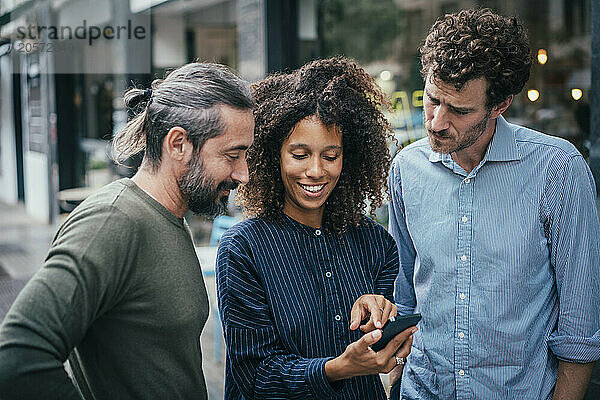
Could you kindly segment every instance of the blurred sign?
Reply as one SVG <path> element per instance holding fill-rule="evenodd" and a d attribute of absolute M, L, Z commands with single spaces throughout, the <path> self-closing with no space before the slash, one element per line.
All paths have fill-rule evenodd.
<path fill-rule="evenodd" d="M 399 145 L 405 146 L 425 136 L 425 132 L 423 126 L 423 90 L 416 90 L 411 93 L 404 91 L 397 91 L 392 94 L 392 104 L 391 111 L 387 116 L 390 123 L 394 131 L 394 135 Z"/>

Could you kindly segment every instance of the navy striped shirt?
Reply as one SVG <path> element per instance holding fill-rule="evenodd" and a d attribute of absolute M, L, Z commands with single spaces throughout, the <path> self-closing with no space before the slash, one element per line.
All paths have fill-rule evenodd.
<path fill-rule="evenodd" d="M 343 353 L 347 346 L 361 337 L 360 330 L 349 330 L 351 307 L 357 298 L 368 293 L 382 294 L 392 302 L 395 278 L 398 272 L 398 254 L 394 240 L 385 229 L 366 217 L 360 227 L 352 227 L 342 236 L 306 226 L 283 214 L 278 220 L 270 222 L 257 218 L 244 221 L 230 229 L 221 239 L 216 264 L 218 301 L 227 347 L 225 399 L 386 399 L 385 393 L 379 375 L 356 377 L 329 384 L 324 371 L 324 362 Z"/>
<path fill-rule="evenodd" d="M 401 268 L 396 291 L 399 313 L 419 312 L 423 315 L 402 380 L 402 392 L 405 399 L 550 399 L 556 381 L 558 360 L 581 363 L 600 360 L 600 229 L 595 202 L 596 191 L 592 175 L 581 154 L 567 141 L 508 123 L 501 117 L 497 119 L 496 131 L 481 163 L 468 174 L 448 156 L 432 152 L 426 138 L 403 149 L 394 160 L 390 181 L 392 200 L 390 208 L 390 231 L 398 243 Z"/>

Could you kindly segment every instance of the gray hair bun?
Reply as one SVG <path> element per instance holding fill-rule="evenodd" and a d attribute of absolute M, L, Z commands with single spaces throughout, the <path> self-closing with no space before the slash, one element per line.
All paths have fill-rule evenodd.
<path fill-rule="evenodd" d="M 126 107 L 131 110 L 137 110 L 143 106 L 145 107 L 151 103 L 152 99 L 152 88 L 145 89 L 133 88 L 127 91 L 124 96 L 124 102 Z"/>

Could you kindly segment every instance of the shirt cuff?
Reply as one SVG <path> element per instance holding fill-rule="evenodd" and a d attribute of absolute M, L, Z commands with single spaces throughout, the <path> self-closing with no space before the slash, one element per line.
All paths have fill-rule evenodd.
<path fill-rule="evenodd" d="M 405 306 L 400 304 L 396 303 L 398 316 L 399 315 L 409 315 L 414 313 L 414 307 Z"/>
<path fill-rule="evenodd" d="M 575 363 L 585 363 L 594 362 L 600 360 L 600 329 L 591 337 L 581 337 L 561 335 L 556 331 L 552 333 L 548 341 L 548 345 L 556 357 L 563 361 Z"/>
<path fill-rule="evenodd" d="M 331 383 L 329 382 L 325 373 L 325 363 L 331 359 L 331 358 L 320 358 L 310 359 L 305 371 L 305 378 L 311 391 L 315 394 L 315 397 L 321 399 L 336 398 L 339 396 L 344 385 L 344 380 L 338 381 Z"/>

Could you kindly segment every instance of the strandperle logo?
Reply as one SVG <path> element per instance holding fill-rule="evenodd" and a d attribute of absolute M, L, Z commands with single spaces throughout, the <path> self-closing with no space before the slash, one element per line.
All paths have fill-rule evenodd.
<path fill-rule="evenodd" d="M 145 26 L 133 26 L 132 20 L 128 20 L 127 25 L 119 25 L 115 26 L 109 25 L 102 26 L 88 25 L 87 20 L 83 20 L 81 25 L 75 27 L 67 26 L 46 26 L 38 25 L 18 26 L 16 30 L 17 34 L 17 39 L 24 40 L 41 40 L 45 39 L 58 40 L 71 40 L 75 39 L 82 40 L 86 40 L 91 47 L 94 41 L 102 39 L 111 40 L 115 39 L 140 40 L 146 39 L 147 32 Z"/>

